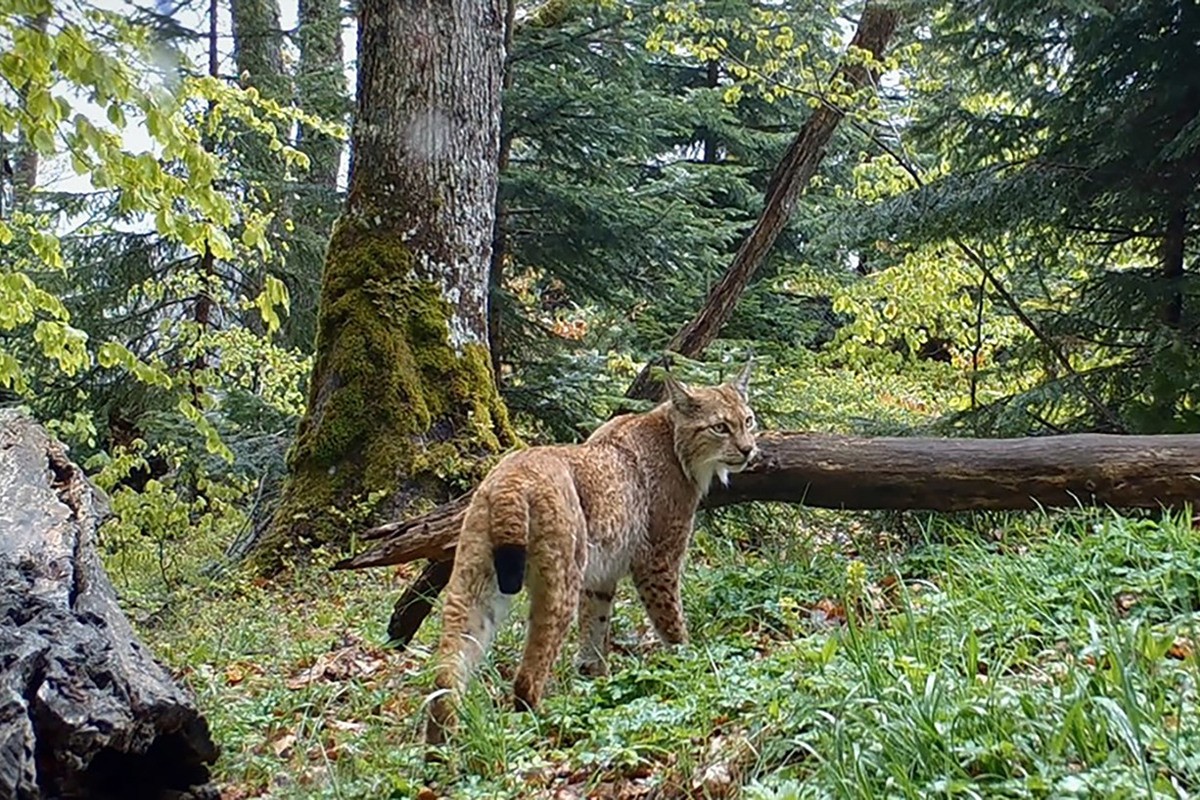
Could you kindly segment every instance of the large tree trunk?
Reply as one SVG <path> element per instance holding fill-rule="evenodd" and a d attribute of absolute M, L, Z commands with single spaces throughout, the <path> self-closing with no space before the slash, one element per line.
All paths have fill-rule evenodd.
<path fill-rule="evenodd" d="M 1008 510 L 1103 505 L 1119 508 L 1151 508 L 1179 506 L 1200 499 L 1200 435 L 1129 436 L 1086 434 L 1010 439 L 979 439 L 892 437 L 867 438 L 814 433 L 772 432 L 759 436 L 760 455 L 748 471 L 732 476 L 730 486 L 715 489 L 703 502 L 709 508 L 756 501 L 774 501 L 853 511 L 886 509 L 943 511 Z M 369 550 L 334 565 L 339 570 L 403 563 L 421 558 L 442 559 L 452 556 L 467 501 L 465 496 L 412 520 L 384 524 L 366 532 L 363 538 L 378 541 Z"/>
<path fill-rule="evenodd" d="M 0 411 L 0 620 L 0 766 L 0 797 L 28 800 L 35 798 L 218 798 L 207 768 L 218 756 L 205 722 L 191 698 L 138 640 L 121 611 L 95 549 L 96 529 L 107 512 L 106 501 L 67 457 L 64 449 L 32 420 L 10 411 Z"/>
<path fill-rule="evenodd" d="M 352 528 L 338 512 L 376 493 L 375 517 L 396 518 L 419 499 L 446 500 L 454 482 L 471 483 L 487 468 L 488 458 L 513 440 L 505 409 L 495 388 L 488 351 L 486 294 L 496 192 L 504 18 L 499 0 L 440 0 L 430 3 L 365 0 L 360 7 L 358 111 L 353 132 L 353 160 L 347 208 L 335 227 L 326 262 L 319 315 L 315 365 L 307 409 L 289 458 L 290 473 L 272 526 L 255 548 L 257 565 L 268 572 L 279 567 L 288 547 L 325 543 L 340 546 L 348 543 Z"/>
<path fill-rule="evenodd" d="M 800 193 L 816 172 L 824 156 L 826 148 L 844 115 L 840 107 L 823 103 L 815 109 L 793 141 L 772 174 L 766 193 L 763 210 L 720 281 L 710 291 L 700 311 L 674 335 L 666 349 L 689 358 L 698 355 L 717 337 L 755 273 L 764 261 L 790 217 Z M 876 60 L 881 57 L 899 22 L 899 10 L 883 5 L 867 5 L 849 48 L 868 51 Z M 650 362 L 640 373 L 626 394 L 631 399 L 659 400 L 662 396 L 662 385 L 651 372 L 656 362 Z M 842 63 L 835 76 L 835 84 L 842 81 L 854 88 L 864 86 L 871 77 L 871 71 L 856 58 Z"/>

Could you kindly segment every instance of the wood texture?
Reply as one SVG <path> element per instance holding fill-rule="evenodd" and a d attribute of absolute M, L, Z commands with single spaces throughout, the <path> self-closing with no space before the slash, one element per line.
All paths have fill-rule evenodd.
<path fill-rule="evenodd" d="M 121 611 L 95 549 L 95 531 L 107 512 L 106 501 L 40 426 L 13 411 L 0 411 L 0 604 L 0 762 L 0 798 L 135 798 L 139 800 L 219 798 L 207 768 L 218 757 L 205 720 L 188 694 L 138 640 Z"/>
<path fill-rule="evenodd" d="M 901 438 L 891 437 L 866 438 L 802 433 L 768 433 L 759 438 L 762 455 L 752 470 L 736 476 L 729 487 L 709 495 L 708 507 L 755 501 L 778 501 L 844 509 L 902 509 L 944 511 L 1013 510 L 1103 504 L 1116 508 L 1174 507 L 1200 499 L 1200 435 L 1136 436 L 1089 434 L 1004 439 Z"/>

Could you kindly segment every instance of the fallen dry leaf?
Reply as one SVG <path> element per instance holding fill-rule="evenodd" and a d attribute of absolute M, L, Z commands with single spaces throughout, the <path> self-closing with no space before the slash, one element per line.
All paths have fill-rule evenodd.
<path fill-rule="evenodd" d="M 1121 593 L 1116 597 L 1115 602 L 1117 610 L 1121 616 L 1125 616 L 1128 612 L 1137 602 L 1138 598 L 1135 594 L 1129 593 Z"/>
<path fill-rule="evenodd" d="M 810 621 L 819 627 L 832 627 L 840 625 L 846 621 L 846 613 L 844 607 L 830 598 L 823 598 L 809 609 Z"/>
<path fill-rule="evenodd" d="M 754 756 L 753 747 L 743 732 L 736 732 L 727 736 L 717 736 L 710 740 L 703 760 L 704 766 L 693 779 L 692 788 L 698 796 L 706 798 L 722 798 L 731 797 L 736 793 L 740 783 L 738 779 L 741 770 Z"/>
<path fill-rule="evenodd" d="M 359 733 L 366 730 L 367 726 L 363 723 L 336 719 L 332 719 L 327 722 L 331 728 L 340 731 L 352 732 Z"/>
<path fill-rule="evenodd" d="M 286 681 L 287 688 L 294 690 L 300 689 L 314 682 L 323 680 L 334 681 L 342 681 L 352 678 L 369 676 L 380 670 L 385 664 L 385 657 L 377 651 L 368 651 L 357 645 L 352 645 L 321 654 L 310 667 L 304 669 Z"/>
<path fill-rule="evenodd" d="M 283 735 L 276 739 L 271 741 L 271 748 L 277 757 L 283 758 L 289 755 L 296 741 L 296 736 L 290 733 Z"/>
<path fill-rule="evenodd" d="M 438 795 L 434 790 L 428 787 L 423 787 L 416 796 L 416 800 L 438 800 Z"/>
<path fill-rule="evenodd" d="M 251 798 L 262 796 L 265 790 L 263 787 L 253 787 L 242 785 L 231 785 L 227 784 L 220 787 L 220 795 L 223 800 L 247 800 Z"/>
<path fill-rule="evenodd" d="M 249 674 L 262 674 L 262 669 L 258 665 L 251 662 L 234 662 L 225 667 L 224 674 L 226 683 L 231 686 L 235 686 L 241 683 Z"/>
<path fill-rule="evenodd" d="M 1194 644 L 1192 640 L 1182 636 L 1177 636 L 1175 640 L 1167 652 L 1168 656 L 1175 659 L 1183 660 L 1191 657 L 1194 651 Z"/>

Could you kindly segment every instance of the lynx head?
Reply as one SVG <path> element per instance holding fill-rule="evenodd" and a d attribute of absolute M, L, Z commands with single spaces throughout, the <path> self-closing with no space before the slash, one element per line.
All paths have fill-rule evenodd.
<path fill-rule="evenodd" d="M 675 450 L 684 472 L 690 476 L 704 495 L 714 476 L 727 485 L 729 473 L 743 471 L 756 453 L 754 430 L 756 426 L 755 414 L 748 404 L 748 388 L 751 364 L 747 364 L 733 381 L 710 387 L 689 387 L 668 374 L 665 381 L 674 433 Z"/>

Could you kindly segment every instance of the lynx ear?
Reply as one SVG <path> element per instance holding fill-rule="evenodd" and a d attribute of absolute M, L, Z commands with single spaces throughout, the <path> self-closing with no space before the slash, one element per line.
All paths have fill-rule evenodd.
<path fill-rule="evenodd" d="M 753 358 L 751 357 L 735 379 L 731 383 L 744 400 L 748 398 L 748 390 L 751 372 L 753 365 Z"/>
<path fill-rule="evenodd" d="M 696 399 L 691 395 L 687 386 L 673 377 L 670 373 L 664 373 L 664 385 L 671 404 L 677 409 L 683 412 L 693 412 L 698 406 Z"/>

